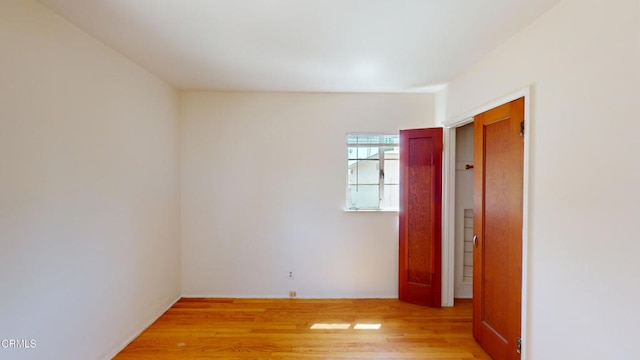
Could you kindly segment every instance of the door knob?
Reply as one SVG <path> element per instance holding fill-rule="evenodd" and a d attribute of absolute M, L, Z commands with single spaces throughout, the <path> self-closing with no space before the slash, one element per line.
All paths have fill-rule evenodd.
<path fill-rule="evenodd" d="M 472 241 L 474 246 L 477 247 L 478 245 L 478 239 L 477 235 L 474 235 Z"/>

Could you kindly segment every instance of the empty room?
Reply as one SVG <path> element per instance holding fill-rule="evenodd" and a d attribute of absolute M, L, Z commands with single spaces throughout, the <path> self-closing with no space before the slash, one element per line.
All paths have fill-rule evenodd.
<path fill-rule="evenodd" d="M 526 359 L 638 359 L 635 343 L 640 336 L 639 241 L 635 237 L 640 201 L 640 117 L 640 0 L 397 0 L 248 0 L 0 0 L 0 359 Z"/>

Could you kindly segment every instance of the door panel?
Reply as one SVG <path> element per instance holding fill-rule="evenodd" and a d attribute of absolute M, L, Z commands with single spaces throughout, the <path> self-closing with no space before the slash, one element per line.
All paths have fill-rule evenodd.
<path fill-rule="evenodd" d="M 474 224 L 477 240 L 474 250 L 474 278 L 473 282 L 474 312 L 473 326 L 474 336 L 481 345 L 495 360 L 510 359 L 519 359 L 520 355 L 517 351 L 517 343 L 521 333 L 522 251 L 523 186 L 524 142 L 520 132 L 520 124 L 524 117 L 524 99 L 520 98 L 476 116 L 474 120 L 474 160 L 475 164 L 474 191 Z"/>
<path fill-rule="evenodd" d="M 441 307 L 441 209 L 442 187 L 442 128 L 425 129 L 406 130 L 400 131 L 400 185 L 399 246 L 399 296 L 400 300 L 427 306 Z"/>

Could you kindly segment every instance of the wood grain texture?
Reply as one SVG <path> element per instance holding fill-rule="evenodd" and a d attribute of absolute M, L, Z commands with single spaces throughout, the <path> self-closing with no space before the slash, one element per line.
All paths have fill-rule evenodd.
<path fill-rule="evenodd" d="M 490 358 L 473 339 L 471 319 L 472 306 L 469 300 L 458 301 L 454 308 L 429 308 L 407 303 L 394 299 L 324 299 L 320 300 L 298 299 L 181 299 L 137 338 L 114 358 L 119 360 L 136 359 L 384 359 L 431 359 L 465 360 Z M 345 330 L 315 330 L 310 327 L 318 323 L 351 325 Z M 358 324 L 381 324 L 380 330 L 356 330 L 353 325 Z"/>
<path fill-rule="evenodd" d="M 524 142 L 520 132 L 520 123 L 524 117 L 524 97 L 477 115 L 474 119 L 474 229 L 477 236 L 477 245 L 474 251 L 473 265 L 474 331 L 474 336 L 487 352 L 496 360 L 516 360 L 521 358 L 516 348 L 521 332 L 522 252 Z"/>
<path fill-rule="evenodd" d="M 432 192 L 433 162 L 432 156 L 433 138 L 410 139 L 409 147 L 408 192 L 407 214 L 417 214 L 417 216 L 407 216 L 409 235 L 407 240 L 408 250 L 408 257 L 407 266 L 409 282 L 424 285 L 431 286 L 434 266 L 432 259 L 432 243 L 434 242 L 432 229 L 434 225 L 432 221 L 433 217 L 431 204 L 433 196 Z"/>
<path fill-rule="evenodd" d="M 401 130 L 400 134 L 400 183 L 399 244 L 399 298 L 405 301 L 417 304 L 436 307 L 441 307 L 441 245 L 442 151 L 443 132 L 441 128 Z"/>

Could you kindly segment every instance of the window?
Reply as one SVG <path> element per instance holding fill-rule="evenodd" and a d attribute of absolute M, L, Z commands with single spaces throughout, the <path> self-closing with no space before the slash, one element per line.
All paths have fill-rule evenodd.
<path fill-rule="evenodd" d="M 346 134 L 348 176 L 347 185 L 347 209 L 352 210 L 398 210 L 399 206 L 399 135 L 370 134 Z"/>

